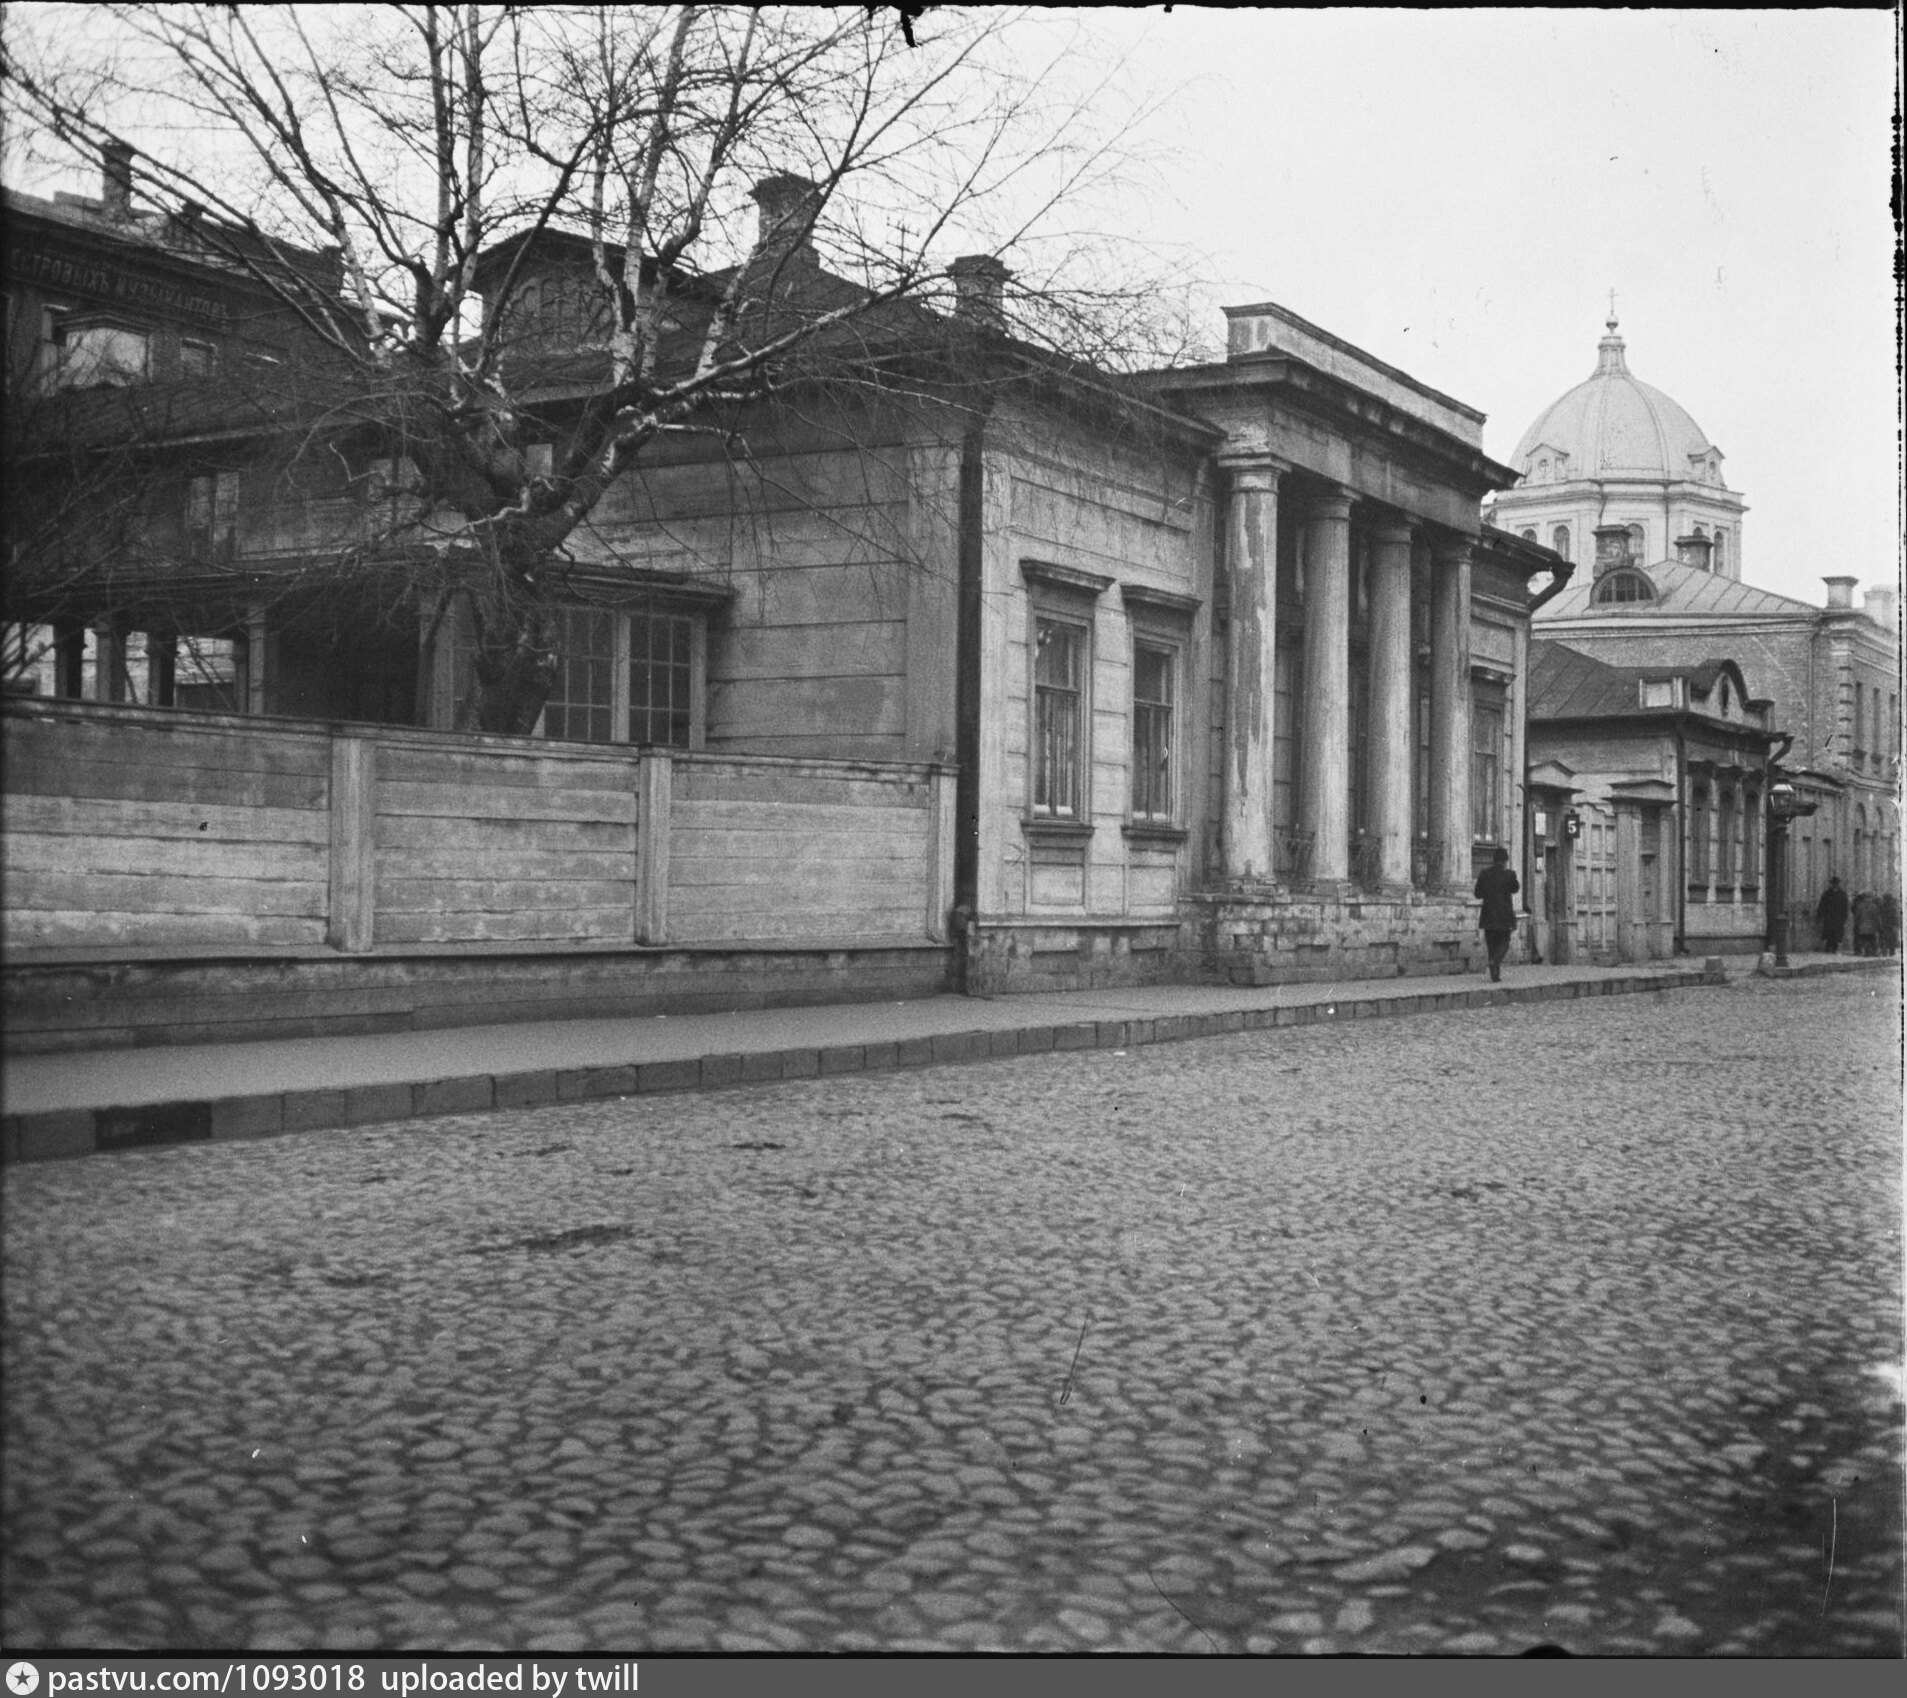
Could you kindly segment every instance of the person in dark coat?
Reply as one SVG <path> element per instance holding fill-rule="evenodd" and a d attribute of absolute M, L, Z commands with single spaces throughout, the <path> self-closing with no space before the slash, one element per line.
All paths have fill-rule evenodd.
<path fill-rule="evenodd" d="M 1822 949 L 1831 954 L 1838 952 L 1849 915 L 1851 903 L 1837 875 L 1831 879 L 1817 906 L 1816 917 L 1821 936 Z"/>
<path fill-rule="evenodd" d="M 1880 899 L 1880 946 L 1883 954 L 1891 957 L 1899 952 L 1900 940 L 1901 913 L 1899 900 L 1893 892 L 1884 892 Z"/>
<path fill-rule="evenodd" d="M 1853 899 L 1851 910 L 1855 954 L 1865 957 L 1877 956 L 1881 918 L 1880 901 L 1871 892 L 1862 891 Z"/>
<path fill-rule="evenodd" d="M 1500 981 L 1501 967 L 1517 925 L 1514 898 L 1520 889 L 1519 880 L 1508 864 L 1508 850 L 1500 847 L 1494 853 L 1493 864 L 1478 876 L 1474 893 L 1482 902 L 1480 923 L 1487 945 L 1490 979 Z"/>

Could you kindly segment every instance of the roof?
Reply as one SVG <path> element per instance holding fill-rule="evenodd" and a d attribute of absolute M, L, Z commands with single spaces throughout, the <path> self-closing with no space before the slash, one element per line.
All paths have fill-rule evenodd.
<path fill-rule="evenodd" d="M 1729 677 L 1745 706 L 1764 707 L 1768 704 L 1753 696 L 1737 663 L 1730 658 L 1710 656 L 1679 666 L 1615 666 L 1556 641 L 1536 638 L 1529 643 L 1529 716 L 1532 721 L 1656 717 L 1669 709 L 1642 706 L 1641 682 L 1680 678 L 1688 681 L 1692 712 L 1703 711 L 1693 698 L 1707 698 L 1719 679 Z M 1761 732 L 1762 726 L 1746 725 L 1743 729 Z"/>
<path fill-rule="evenodd" d="M 1688 412 L 1665 393 L 1635 378 L 1627 369 L 1624 344 L 1612 316 L 1600 345 L 1597 370 L 1545 409 L 1525 431 L 1510 459 L 1526 479 L 1544 447 L 1568 458 L 1554 476 L 1561 479 L 1631 477 L 1680 481 L 1698 477 L 1698 461 L 1718 453 Z"/>
<path fill-rule="evenodd" d="M 1645 568 L 1629 567 L 1649 578 L 1657 599 L 1647 602 L 1596 604 L 1592 601 L 1595 584 L 1587 579 L 1578 579 L 1536 614 L 1538 621 L 1584 618 L 1639 619 L 1666 615 L 1755 619 L 1788 619 L 1817 614 L 1822 610 L 1810 603 L 1762 589 L 1683 562 L 1664 559 Z"/>

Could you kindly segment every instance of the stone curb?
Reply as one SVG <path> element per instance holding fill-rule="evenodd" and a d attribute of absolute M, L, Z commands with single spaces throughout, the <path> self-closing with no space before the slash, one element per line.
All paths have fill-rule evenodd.
<path fill-rule="evenodd" d="M 1851 957 L 1778 966 L 1765 954 L 1758 958 L 1754 970 L 1755 976 L 1776 979 L 1802 978 L 1842 974 L 1887 971 L 1898 973 L 1903 969 L 1901 956 Z"/>
<path fill-rule="evenodd" d="M 1117 1021 L 1088 1021 L 952 1033 L 895 1041 L 718 1054 L 692 1059 L 448 1078 L 418 1083 L 373 1085 L 90 1110 L 80 1109 L 7 1116 L 0 1128 L 0 1161 L 11 1163 L 193 1142 L 219 1142 L 485 1111 L 688 1091 L 771 1081 L 928 1066 L 1065 1050 L 1118 1049 L 1242 1032 L 1497 1006 L 1726 984 L 1715 963 L 1709 969 L 1515 987 L 1502 985 Z"/>

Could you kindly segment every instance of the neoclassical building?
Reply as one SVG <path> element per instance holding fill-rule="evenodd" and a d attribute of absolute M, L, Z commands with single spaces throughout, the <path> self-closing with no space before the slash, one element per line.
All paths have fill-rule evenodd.
<path fill-rule="evenodd" d="M 1475 868 L 1524 841 L 1529 616 L 1568 576 L 1555 552 L 1481 521 L 1481 499 L 1516 476 L 1482 450 L 1484 416 L 1271 302 L 1231 309 L 1225 358 L 1130 376 L 1095 369 L 1014 335 L 1007 267 L 986 255 L 958 259 L 940 307 L 900 302 L 856 325 L 858 363 L 723 413 L 723 430 L 666 436 L 597 500 L 546 572 L 550 690 L 527 730 L 481 729 L 476 628 L 483 562 L 456 550 L 462 518 L 430 504 L 398 415 L 328 407 L 329 369 L 274 323 L 270 292 L 191 246 L 194 231 L 136 213 L 124 150 L 106 161 L 99 199 L 9 197 L 4 256 L 11 357 L 33 425 L 6 433 L 13 483 L 57 499 L 49 570 L 32 577 L 9 555 L 4 658 L 8 1041 L 54 1048 L 366 1029 L 1182 979 L 1253 982 L 1465 972 L 1478 959 Z M 606 367 L 588 241 L 544 229 L 485 251 L 477 283 L 521 362 L 515 452 L 552 478 Z M 788 312 L 828 310 L 851 286 L 782 230 L 786 175 L 759 184 L 761 285 Z M 723 285 L 685 277 L 670 298 L 685 324 L 706 322 Z M 109 495 L 113 528 L 75 521 Z"/>
<path fill-rule="evenodd" d="M 1786 901 L 1799 947 L 1809 947 L 1814 903 L 1831 875 L 1855 889 L 1899 892 L 1901 694 L 1898 598 L 1892 583 L 1870 586 L 1857 602 L 1858 578 L 1830 569 L 1822 607 L 1744 581 L 1743 497 L 1722 483 L 1721 453 L 1679 403 L 1631 376 L 1612 316 L 1593 373 L 1544 410 L 1525 432 L 1512 459 L 1519 481 L 1493 498 L 1488 522 L 1523 539 L 1549 544 L 1584 568 L 1535 614 L 1534 635 L 1622 671 L 1695 674 L 1726 660 L 1740 669 L 1740 688 L 1767 702 L 1766 727 L 1775 739 L 1790 738 L 1781 762 L 1816 808 L 1793 828 Z M 1749 841 L 1745 823 L 1730 840 L 1723 807 L 1760 807 L 1767 782 L 1738 760 L 1712 782 L 1713 806 L 1702 808 L 1683 768 L 1663 775 L 1685 789 L 1675 948 L 1700 948 L 1704 936 L 1739 930 L 1739 918 L 1711 927 L 1719 886 L 1694 874 L 1729 862 L 1731 843 Z M 1578 889 L 1588 888 L 1585 839 L 1577 839 Z"/>

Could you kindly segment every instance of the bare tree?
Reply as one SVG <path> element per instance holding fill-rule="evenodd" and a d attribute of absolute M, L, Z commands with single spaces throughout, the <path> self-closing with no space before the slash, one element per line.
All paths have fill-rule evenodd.
<path fill-rule="evenodd" d="M 338 559 L 401 573 L 435 615 L 456 595 L 473 614 L 477 727 L 520 733 L 534 725 L 555 676 L 552 597 L 566 541 L 649 448 L 672 435 L 731 436 L 739 411 L 819 382 L 880 382 L 946 318 L 951 253 L 1032 253 L 1036 232 L 1108 179 L 1118 148 L 1090 134 L 1091 100 L 1053 111 L 1042 64 L 1013 64 L 1022 20 L 935 10 L 909 24 L 883 9 L 463 5 L 326 9 L 177 5 L 89 7 L 90 26 L 59 36 L 53 16 L 10 20 L 0 84 L 34 135 L 94 157 L 117 130 L 143 138 L 140 194 L 195 225 L 209 249 L 263 283 L 323 351 L 322 398 L 280 425 L 310 454 L 371 430 L 407 476 L 406 498 L 338 545 Z M 1157 353 L 1153 289 L 1068 263 L 1100 248 L 1063 230 L 1017 328 L 1048 333 L 1103 361 L 1136 344 Z M 529 299 L 532 257 L 567 242 L 577 293 L 562 303 Z M 298 250 L 335 254 L 331 277 L 295 260 Z M 561 360 L 563 403 L 552 404 L 552 359 Z"/>

